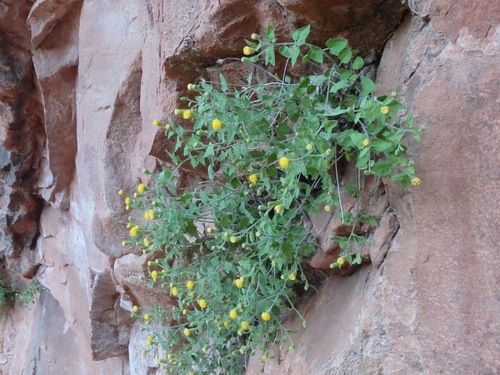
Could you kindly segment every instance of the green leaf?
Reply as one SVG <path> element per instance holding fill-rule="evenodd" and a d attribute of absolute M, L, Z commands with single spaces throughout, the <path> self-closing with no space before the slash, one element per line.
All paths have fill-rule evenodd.
<path fill-rule="evenodd" d="M 295 44 L 292 48 L 291 65 L 292 67 L 296 64 L 297 60 L 300 55 L 300 47 L 299 47 L 296 45 Z"/>
<path fill-rule="evenodd" d="M 347 39 L 343 39 L 331 38 L 325 43 L 326 45 L 329 49 L 330 54 L 334 56 L 338 56 L 338 55 L 348 44 L 348 43 Z"/>
<path fill-rule="evenodd" d="M 275 66 L 275 54 L 274 49 L 273 47 L 269 47 L 264 51 L 265 55 L 265 63 L 266 65 L 269 64 L 273 66 Z"/>
<path fill-rule="evenodd" d="M 224 93 L 225 92 L 229 89 L 228 88 L 227 82 L 225 78 L 222 74 L 219 74 L 220 78 L 221 89 Z"/>
<path fill-rule="evenodd" d="M 319 63 L 323 63 L 323 50 L 317 46 L 311 45 L 309 50 L 307 54 L 306 54 L 310 59 Z"/>
<path fill-rule="evenodd" d="M 265 38 L 265 42 L 268 43 L 274 43 L 275 41 L 275 31 L 273 27 L 268 25 Z"/>
<path fill-rule="evenodd" d="M 359 56 L 355 58 L 355 59 L 352 63 L 351 68 L 352 66 L 352 69 L 358 70 L 362 68 L 364 64 L 364 60 L 360 57 Z"/>
<path fill-rule="evenodd" d="M 338 56 L 341 62 L 345 64 L 349 63 L 351 61 L 352 55 L 352 51 L 350 48 L 346 47 L 341 51 L 339 52 Z"/>
<path fill-rule="evenodd" d="M 410 183 L 410 179 L 408 175 L 405 173 L 399 173 L 397 174 L 396 174 L 391 177 L 391 180 L 398 182 L 400 182 L 404 189 L 406 189 L 408 188 Z"/>
<path fill-rule="evenodd" d="M 278 51 L 279 51 L 280 54 L 286 58 L 291 58 L 292 56 L 292 52 L 289 48 L 285 46 L 281 46 Z"/>
<path fill-rule="evenodd" d="M 296 43 L 299 46 L 304 44 L 310 32 L 310 24 L 306 26 L 301 28 L 291 33 L 293 39 Z"/>
<path fill-rule="evenodd" d="M 360 214 L 360 217 L 361 221 L 362 221 L 376 227 L 378 226 L 378 223 L 376 219 L 371 215 L 364 211 L 363 210 Z"/>
<path fill-rule="evenodd" d="M 371 79 L 365 76 L 360 76 L 361 85 L 362 89 L 361 91 L 361 95 L 368 95 L 374 92 L 377 86 L 376 85 Z"/>
<path fill-rule="evenodd" d="M 390 175 L 394 168 L 394 163 L 392 160 L 382 159 L 381 160 L 377 160 L 371 169 L 373 173 L 382 177 L 386 177 Z"/>

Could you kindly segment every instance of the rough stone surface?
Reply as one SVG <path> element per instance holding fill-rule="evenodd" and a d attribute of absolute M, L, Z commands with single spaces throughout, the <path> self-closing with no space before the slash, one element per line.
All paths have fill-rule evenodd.
<path fill-rule="evenodd" d="M 417 123 L 429 124 L 421 142 L 410 147 L 422 184 L 405 192 L 388 181 L 366 180 L 360 207 L 382 221 L 376 229 L 365 224 L 354 229 L 371 241 L 362 250 L 364 264 L 349 276 L 332 275 L 301 308 L 310 325 L 306 331 L 292 316 L 284 317 L 287 325 L 298 330 L 294 337 L 297 349 L 274 352 L 280 362 L 269 360 L 263 374 L 497 374 L 500 367 L 499 280 L 499 147 L 500 7 L 492 2 L 459 2 L 448 0 L 408 0 L 411 15 L 399 0 L 341 1 L 286 0 L 250 2 L 241 0 L 117 1 L 5 0 L 0 5 L 0 257 L 14 279 L 22 283 L 33 277 L 45 288 L 32 311 L 25 313 L 18 306 L 0 321 L 0 374 L 119 374 L 149 375 L 160 373 L 155 354 L 141 355 L 148 334 L 129 318 L 133 304 L 148 309 L 154 304 L 169 306 L 175 303 L 160 287 L 147 288 L 147 257 L 137 247 L 122 247 L 121 241 L 127 239 L 128 213 L 117 190 L 134 191 L 138 183 L 149 183 L 140 170 L 156 170 L 168 160 L 165 150 L 171 146 L 162 132 L 151 126 L 153 119 L 165 120 L 186 93 L 186 84 L 201 79 L 215 80 L 221 71 L 236 82 L 245 74 L 239 61 L 244 38 L 255 32 L 263 35 L 268 24 L 274 25 L 279 38 L 288 37 L 288 30 L 312 24 L 312 39 L 320 44 L 330 37 L 346 37 L 371 62 L 383 52 L 377 75 L 379 93 L 401 92 L 408 109 L 414 112 Z M 339 250 L 328 237 L 350 232 L 327 214 L 312 219 L 322 250 L 311 259 L 311 265 L 323 269 L 336 259 Z M 204 170 L 182 171 L 180 185 L 195 183 Z M 258 374 L 262 363 L 252 357 L 246 374 Z M 346 211 L 355 203 L 343 196 Z M 348 170 L 343 178 L 354 180 Z"/>

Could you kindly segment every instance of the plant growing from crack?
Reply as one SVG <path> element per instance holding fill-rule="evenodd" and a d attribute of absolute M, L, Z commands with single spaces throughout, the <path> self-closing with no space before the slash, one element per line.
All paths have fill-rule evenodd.
<path fill-rule="evenodd" d="M 302 268 L 302 260 L 316 249 L 315 238 L 305 225 L 310 213 L 318 213 L 321 204 L 328 211 L 340 206 L 339 161 L 344 159 L 353 163 L 359 171 L 398 181 L 406 188 L 420 183 L 411 162 L 405 155 L 404 136 L 408 133 L 418 140 L 423 127 L 415 130 L 411 114 L 401 124 L 396 113 L 405 107 L 396 100 L 398 94 L 374 96 L 375 82 L 360 73 L 364 62 L 344 39 L 328 39 L 325 49 L 308 43 L 309 26 L 292 32 L 292 42 L 276 43 L 273 27 L 269 27 L 263 40 L 257 34 L 247 41 L 242 61 L 276 66 L 276 52 L 285 60 L 282 74 L 251 74 L 244 85 L 230 85 L 221 74 L 219 84 L 204 82 L 188 85 L 197 94 L 193 100 L 185 98 L 188 108 L 175 110 L 175 114 L 192 123 L 191 129 L 179 126 L 170 118 L 164 123 L 155 120 L 154 125 L 164 127 L 168 137 L 176 140 L 175 149 L 167 152 L 176 168 L 161 170 L 152 186 L 139 185 L 136 194 L 130 195 L 122 191 L 127 208 L 141 212 L 143 219 L 129 218 L 130 240 L 123 243 L 144 246 L 144 253 L 155 253 L 153 260 L 148 263 L 151 286 L 159 282 L 178 302 L 174 308 L 134 306 L 134 316 L 142 318 L 147 330 L 152 322 L 164 325 L 164 331 L 152 330 L 147 339 L 145 353 L 160 347 L 167 353 L 157 361 L 171 373 L 184 374 L 240 373 L 244 366 L 244 355 L 262 354 L 263 363 L 271 357 L 273 345 L 295 349 L 289 332 L 280 319 L 281 310 L 292 309 L 307 324 L 293 304 L 294 286 L 310 287 Z M 344 250 L 332 267 L 362 262 L 356 246 L 366 240 L 353 232 L 349 237 L 335 238 Z M 196 186 L 180 189 L 176 185 L 179 169 L 185 164 L 206 170 L 206 180 Z M 293 79 L 286 73 L 298 64 L 313 64 L 321 73 Z M 376 220 L 365 212 L 349 213 L 341 209 L 339 215 L 346 222 L 362 221 L 376 224 Z"/>

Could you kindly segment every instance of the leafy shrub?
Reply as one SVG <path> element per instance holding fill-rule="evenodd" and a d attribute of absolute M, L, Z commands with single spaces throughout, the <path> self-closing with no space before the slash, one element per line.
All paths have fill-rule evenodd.
<path fill-rule="evenodd" d="M 128 209 L 138 210 L 145 220 L 131 217 L 128 226 L 132 240 L 123 243 L 144 246 L 144 253 L 156 253 L 149 263 L 150 284 L 160 283 L 177 300 L 178 306 L 167 310 L 158 305 L 151 308 L 134 306 L 134 315 L 143 319 L 146 327 L 164 325 L 162 332 L 151 329 L 144 352 L 160 347 L 167 352 L 166 358 L 157 358 L 171 373 L 186 374 L 240 373 L 244 365 L 242 354 L 254 355 L 259 349 L 265 362 L 274 344 L 295 346 L 280 319 L 281 310 L 292 309 L 300 316 L 293 303 L 293 286 L 300 285 L 307 289 L 309 284 L 302 270 L 302 260 L 316 249 L 314 236 L 305 224 L 310 213 L 317 213 L 321 203 L 327 211 L 339 205 L 340 184 L 336 177 L 340 159 L 351 161 L 360 171 L 398 181 L 405 187 L 420 183 L 411 162 L 406 158 L 403 138 L 408 132 L 418 140 L 421 129 L 412 128 L 412 116 L 399 125 L 397 113 L 404 106 L 396 100 L 398 94 L 374 96 L 375 82 L 360 73 L 364 62 L 344 39 L 329 39 L 325 49 L 306 43 L 309 26 L 292 32 L 292 42 L 276 43 L 273 28 L 269 27 L 263 41 L 256 35 L 246 42 L 244 62 L 276 65 L 277 55 L 284 57 L 283 73 L 250 75 L 245 85 L 230 85 L 221 74 L 219 84 L 204 82 L 188 86 L 197 95 L 193 100 L 185 98 L 188 108 L 175 110 L 175 114 L 193 123 L 191 128 L 176 125 L 170 117 L 166 124 L 156 121 L 155 126 L 164 126 L 167 136 L 176 140 L 175 149 L 168 152 L 176 168 L 164 170 L 156 176 L 154 186 L 140 185 L 133 196 L 121 191 Z M 177 185 L 178 170 L 187 164 L 194 168 L 205 168 L 207 179 L 197 186 L 179 189 Z M 352 233 L 348 238 L 340 239 L 343 252 L 333 267 L 341 267 L 345 262 L 360 263 L 356 245 L 365 239 Z M 286 73 L 299 62 L 304 66 L 310 64 L 321 73 L 293 79 Z M 367 213 L 349 214 L 340 211 L 344 221 L 375 221 Z"/>

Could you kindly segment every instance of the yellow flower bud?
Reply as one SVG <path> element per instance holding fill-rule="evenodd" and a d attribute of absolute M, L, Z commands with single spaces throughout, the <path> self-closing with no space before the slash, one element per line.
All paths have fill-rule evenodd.
<path fill-rule="evenodd" d="M 124 190 L 120 189 L 118 193 L 120 196 L 124 196 L 125 194 Z"/>
<path fill-rule="evenodd" d="M 294 273 L 292 274 L 290 274 L 288 278 L 290 279 L 288 280 L 295 281 L 296 279 L 296 274 Z"/>
<path fill-rule="evenodd" d="M 315 147 L 311 144 L 309 144 L 306 146 L 306 150 L 310 151 L 311 150 Z"/>
<path fill-rule="evenodd" d="M 217 131 L 218 130 L 219 130 L 222 126 L 223 125 L 221 121 L 217 119 L 214 119 L 212 122 L 212 128 Z"/>
<path fill-rule="evenodd" d="M 384 105 L 381 109 L 381 113 L 383 114 L 387 114 L 389 111 L 389 107 L 385 106 Z"/>
<path fill-rule="evenodd" d="M 201 308 L 203 309 L 207 307 L 207 303 L 206 300 L 202 299 L 198 301 L 198 303 Z"/>
<path fill-rule="evenodd" d="M 234 282 L 236 286 L 240 289 L 243 288 L 243 284 L 242 280 L 238 279 L 237 278 Z"/>
<path fill-rule="evenodd" d="M 261 318 L 265 321 L 269 321 L 271 318 L 270 314 L 266 312 L 265 312 L 261 314 Z"/>
<path fill-rule="evenodd" d="M 132 309 L 134 313 L 137 313 L 139 311 L 139 307 L 136 305 L 134 305 Z"/>
<path fill-rule="evenodd" d="M 242 329 L 246 331 L 247 329 L 248 331 L 250 326 L 248 322 L 244 321 L 242 321 L 240 325 Z"/>
<path fill-rule="evenodd" d="M 190 280 L 189 279 L 186 283 L 186 287 L 191 290 L 192 288 L 193 290 L 194 284 L 191 280 Z"/>
<path fill-rule="evenodd" d="M 240 238 L 236 236 L 231 236 L 230 238 L 230 242 L 232 243 L 236 243 L 241 240 L 240 239 Z"/>
<path fill-rule="evenodd" d="M 130 229 L 130 236 L 132 237 L 136 237 L 138 234 L 138 228 L 139 230 L 138 226 L 135 226 Z"/>
<path fill-rule="evenodd" d="M 139 184 L 137 188 L 137 191 L 140 193 L 144 192 L 146 189 L 146 188 L 143 184 Z"/>
<path fill-rule="evenodd" d="M 253 184 L 258 182 L 258 176 L 255 174 L 251 174 L 248 178 L 250 182 L 251 183 Z"/>
<path fill-rule="evenodd" d="M 158 276 L 158 272 L 155 270 L 151 272 L 151 278 L 155 281 L 157 280 Z"/>
<path fill-rule="evenodd" d="M 289 159 L 285 157 L 281 157 L 279 160 L 279 163 L 280 167 L 284 168 L 284 169 L 288 168 L 290 164 L 290 160 Z"/>
<path fill-rule="evenodd" d="M 183 332 L 185 336 L 189 337 L 191 334 L 190 330 L 187 328 L 185 328 Z"/>
<path fill-rule="evenodd" d="M 417 177 L 415 177 L 411 179 L 411 183 L 413 186 L 417 186 L 421 184 L 423 182 Z"/>
<path fill-rule="evenodd" d="M 173 287 L 171 291 L 171 293 L 174 297 L 178 295 L 178 291 L 176 287 Z"/>
<path fill-rule="evenodd" d="M 324 208 L 325 211 L 330 212 L 332 210 L 332 206 L 330 205 L 326 205 Z"/>
<path fill-rule="evenodd" d="M 371 141 L 368 139 L 364 139 L 362 143 L 365 147 L 369 147 L 371 145 Z"/>
<path fill-rule="evenodd" d="M 243 50 L 243 54 L 247 56 L 251 55 L 256 52 L 255 51 L 255 50 L 249 46 L 245 46 Z"/>
<path fill-rule="evenodd" d="M 161 126 L 161 122 L 155 119 L 153 122 L 153 126 Z"/>
<path fill-rule="evenodd" d="M 187 120 L 192 119 L 194 116 L 193 112 L 191 110 L 187 109 L 188 110 L 185 110 L 183 114 L 183 118 Z"/>
<path fill-rule="evenodd" d="M 337 262 L 341 267 L 345 262 L 345 258 L 341 257 L 340 256 L 337 260 Z"/>
<path fill-rule="evenodd" d="M 238 315 L 235 311 L 236 310 L 230 310 L 229 314 L 230 318 L 234 320 L 235 319 L 236 319 Z"/>
<path fill-rule="evenodd" d="M 150 315 L 149 314 L 145 314 L 143 318 L 145 319 L 143 320 L 147 320 L 146 321 L 150 319 Z"/>

